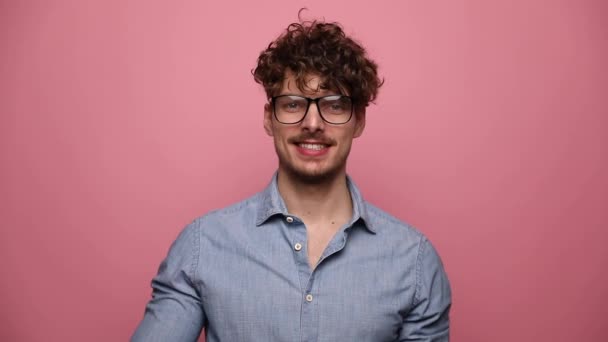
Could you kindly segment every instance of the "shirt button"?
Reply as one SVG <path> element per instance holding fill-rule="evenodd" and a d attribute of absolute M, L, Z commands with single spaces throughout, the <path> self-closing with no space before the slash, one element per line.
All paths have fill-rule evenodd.
<path fill-rule="evenodd" d="M 286 220 L 288 223 L 292 223 L 293 222 L 293 218 L 291 217 L 287 217 Z"/>
<path fill-rule="evenodd" d="M 302 249 L 302 245 L 300 243 L 296 243 L 294 246 L 294 248 L 296 251 L 300 251 Z"/>
<path fill-rule="evenodd" d="M 305 298 L 307 302 L 312 302 L 313 298 L 314 297 L 310 294 L 307 294 Z"/>

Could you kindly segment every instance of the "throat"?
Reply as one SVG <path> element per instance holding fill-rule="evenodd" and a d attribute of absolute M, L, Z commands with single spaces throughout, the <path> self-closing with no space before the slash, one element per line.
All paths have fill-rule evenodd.
<path fill-rule="evenodd" d="M 350 192 L 347 185 L 345 175 L 323 179 L 322 181 L 310 182 L 303 181 L 300 177 L 290 177 L 291 175 L 280 170 L 278 176 L 277 182 L 279 192 L 285 203 L 289 212 L 301 218 L 311 224 L 324 226 L 333 222 L 336 224 L 349 220 L 352 215 L 352 202 Z"/>

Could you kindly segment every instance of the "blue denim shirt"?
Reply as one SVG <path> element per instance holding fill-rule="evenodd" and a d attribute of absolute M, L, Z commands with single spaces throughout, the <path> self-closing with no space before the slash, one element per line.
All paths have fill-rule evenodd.
<path fill-rule="evenodd" d="M 143 319 L 132 337 L 132 341 L 196 341 L 201 331 L 205 327 L 207 342 L 266 341 L 380 342 L 385 341 L 449 341 L 450 286 L 439 256 L 428 240 L 418 231 L 363 200 L 356 186 L 348 179 L 353 208 L 353 218 L 332 238 L 313 271 L 308 263 L 306 229 L 301 219 L 289 213 L 278 191 L 276 174 L 269 186 L 263 191 L 244 201 L 198 218 L 184 229 L 176 239 L 152 282 L 152 298 L 147 305 Z"/>

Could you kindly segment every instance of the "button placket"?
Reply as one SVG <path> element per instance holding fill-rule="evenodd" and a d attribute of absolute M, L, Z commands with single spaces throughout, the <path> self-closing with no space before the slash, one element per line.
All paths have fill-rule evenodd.
<path fill-rule="evenodd" d="M 318 341 L 319 325 L 319 319 L 318 302 L 319 298 L 317 298 L 319 284 L 315 279 L 317 278 L 315 274 L 319 270 L 315 270 L 311 273 L 303 293 L 301 312 L 301 325 L 303 330 L 301 335 L 302 337 L 302 341 Z"/>

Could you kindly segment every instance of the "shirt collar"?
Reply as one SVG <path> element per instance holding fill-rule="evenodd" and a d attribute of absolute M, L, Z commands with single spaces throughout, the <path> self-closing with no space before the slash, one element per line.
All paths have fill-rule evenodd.
<path fill-rule="evenodd" d="M 257 209 L 256 226 L 260 226 L 270 218 L 275 215 L 280 214 L 287 216 L 289 215 L 285 204 L 278 190 L 277 177 L 278 173 L 276 171 L 270 183 L 260 194 L 261 197 L 259 203 L 260 203 Z M 349 176 L 347 174 L 347 184 L 351 197 L 353 205 L 353 216 L 349 224 L 350 225 L 354 224 L 356 221 L 361 220 L 366 228 L 372 233 L 376 234 L 376 229 L 372 225 L 367 209 L 365 201 L 364 201 L 358 188 Z"/>

